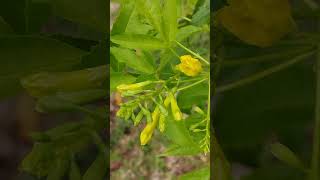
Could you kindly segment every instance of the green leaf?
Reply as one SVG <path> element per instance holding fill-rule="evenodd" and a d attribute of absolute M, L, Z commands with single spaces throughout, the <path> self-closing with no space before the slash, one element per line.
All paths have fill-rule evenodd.
<path fill-rule="evenodd" d="M 159 39 L 149 36 L 145 35 L 133 34 L 119 34 L 121 35 L 117 35 L 111 36 L 111 41 L 124 47 L 128 48 L 137 49 L 142 48 L 140 49 L 152 50 L 163 49 L 168 47 L 167 44 Z"/>
<path fill-rule="evenodd" d="M 136 8 L 133 13 L 129 21 L 126 29 L 126 33 L 131 34 L 145 34 L 145 35 L 152 31 L 154 28 L 149 24 L 145 22 L 147 21 L 146 17 L 140 15 L 139 8 Z"/>
<path fill-rule="evenodd" d="M 125 32 L 131 16 L 134 10 L 135 6 L 135 5 L 134 1 L 124 1 L 121 3 L 121 7 L 120 12 L 116 20 L 113 25 L 111 33 L 111 35 L 120 34 Z"/>
<path fill-rule="evenodd" d="M 108 11 L 107 7 L 109 2 L 104 0 L 89 0 L 91 1 L 85 0 L 51 0 L 52 8 L 53 6 L 53 11 L 55 15 L 60 16 L 64 18 L 81 24 L 86 25 L 97 30 L 99 30 L 102 32 L 108 32 L 109 28 L 110 28 L 108 22 Z"/>
<path fill-rule="evenodd" d="M 176 37 L 178 21 L 177 23 L 177 0 L 165 0 L 164 3 L 163 15 L 164 31 L 166 34 L 167 38 L 169 42 L 174 41 Z"/>
<path fill-rule="evenodd" d="M 53 162 L 49 171 L 47 178 L 47 180 L 62 180 L 64 175 L 65 175 L 68 165 L 69 167 L 69 162 L 65 155 L 59 155 L 61 156 L 57 159 L 53 160 Z"/>
<path fill-rule="evenodd" d="M 177 121 L 172 117 L 172 113 L 169 113 L 169 116 L 167 117 L 166 126 L 164 133 L 168 138 L 171 141 L 175 144 L 182 146 L 197 146 L 192 140 L 192 139 L 185 125 L 183 120 L 181 121 Z"/>
<path fill-rule="evenodd" d="M 210 167 L 206 166 L 208 167 L 206 167 L 189 172 L 180 176 L 179 176 L 178 180 L 209 180 L 210 178 Z M 219 180 L 223 180 L 221 179 L 216 179 Z"/>
<path fill-rule="evenodd" d="M 110 90 L 111 92 L 116 91 L 116 87 L 121 84 L 129 84 L 135 82 L 136 78 L 135 77 L 128 74 L 125 74 L 121 72 L 111 72 L 110 83 Z"/>
<path fill-rule="evenodd" d="M 12 95 L 22 90 L 19 80 L 22 77 L 31 73 L 36 73 L 40 71 L 56 71 L 69 70 L 81 61 L 81 57 L 86 54 L 86 52 L 59 41 L 43 37 L 33 36 L 11 36 L 9 37 L 0 37 L 0 52 L 1 56 L 0 77 L 0 86 L 5 88 L 0 88 L 0 98 Z"/>
<path fill-rule="evenodd" d="M 175 145 L 171 145 L 171 146 L 167 148 L 165 152 L 160 155 L 161 156 L 184 156 L 195 155 L 201 153 L 202 151 L 199 147 L 195 146 L 185 146 Z"/>
<path fill-rule="evenodd" d="M 248 162 L 257 163 L 261 153 L 263 146 L 262 142 L 266 141 L 272 134 L 276 134 L 278 138 L 285 142 L 291 147 L 295 149 L 300 149 L 301 145 L 305 143 L 305 138 L 296 135 L 305 133 L 304 129 L 308 127 L 309 119 L 313 119 L 314 104 L 315 98 L 314 87 L 315 77 L 313 72 L 309 72 L 313 65 L 305 64 L 298 64 L 287 69 L 267 77 L 260 81 L 223 93 L 223 98 L 216 106 L 215 128 L 219 131 L 219 136 L 225 138 L 221 140 L 221 144 L 228 152 L 233 151 L 228 156 L 237 161 L 242 161 L 238 155 L 241 151 L 244 157 L 248 158 Z M 233 69 L 232 71 L 224 72 L 222 77 L 224 82 L 230 81 L 234 77 L 240 77 L 244 71 L 239 71 L 236 74 Z M 258 69 L 253 69 L 254 73 Z"/>
<path fill-rule="evenodd" d="M 64 99 L 71 102 L 71 103 L 78 104 L 88 104 L 88 103 L 96 101 L 100 99 L 106 98 L 107 94 L 107 90 L 101 89 L 90 89 L 86 90 L 81 90 L 74 92 L 57 92 L 55 96 L 59 98 Z"/>
<path fill-rule="evenodd" d="M 52 95 L 58 92 L 72 92 L 84 90 L 89 89 L 93 89 L 101 87 L 103 82 L 107 80 L 107 66 L 100 66 L 81 70 L 66 72 L 51 72 L 53 73 L 44 72 L 38 73 L 22 78 L 21 83 L 22 85 L 32 96 L 37 97 Z"/>
<path fill-rule="evenodd" d="M 64 134 L 73 132 L 77 130 L 81 127 L 82 124 L 77 122 L 67 122 L 69 123 L 64 123 L 63 125 L 50 129 L 44 132 L 36 132 L 31 134 L 31 137 L 36 141 L 44 141 L 42 140 L 49 141 L 55 139 L 57 139 L 64 135 Z"/>
<path fill-rule="evenodd" d="M 216 19 L 229 31 L 243 41 L 249 44 L 264 47 L 270 46 L 278 40 L 287 34 L 295 28 L 295 23 L 291 15 L 291 11 L 290 2 L 287 0 L 270 0 L 267 2 L 258 2 L 254 0 L 246 0 L 242 2 L 235 0 L 230 1 L 230 5 L 223 8 L 218 11 Z M 246 12 L 245 14 L 242 12 Z"/>
<path fill-rule="evenodd" d="M 107 164 L 107 157 L 106 153 L 102 152 L 100 152 L 96 159 L 88 169 L 85 173 L 82 179 L 83 180 L 103 180 L 105 177 L 108 169 Z"/>
<path fill-rule="evenodd" d="M 165 36 L 164 34 L 162 16 L 160 6 L 160 0 L 153 0 L 149 1 L 141 0 L 136 0 L 136 6 L 137 10 L 147 18 L 149 22 L 158 33 L 160 34 L 162 40 Z"/>
<path fill-rule="evenodd" d="M 158 70 L 162 70 L 169 62 L 175 60 L 173 59 L 178 57 L 174 56 L 174 55 L 170 49 L 167 49 L 162 52 L 161 53 L 160 60 L 160 64 L 158 68 Z"/>
<path fill-rule="evenodd" d="M 133 51 L 128 49 L 112 47 L 110 50 L 114 57 L 120 62 L 124 63 L 129 67 L 143 73 L 150 74 L 154 72 L 154 68 L 153 67 L 149 62 L 144 55 L 145 54 L 141 54 L 141 56 L 139 56 Z"/>
<path fill-rule="evenodd" d="M 205 104 L 207 100 L 209 91 L 208 89 L 208 85 L 207 83 L 203 83 L 190 88 L 185 90 L 181 92 L 178 96 L 178 102 L 181 108 L 182 109 L 186 109 L 190 108 L 194 105 L 196 104 L 199 106 L 201 106 Z"/>
<path fill-rule="evenodd" d="M 210 2 L 209 0 L 205 0 L 205 2 L 203 2 L 203 3 L 192 17 L 192 21 L 191 22 L 192 24 L 197 26 L 201 26 L 205 24 L 209 23 L 210 17 Z"/>
<path fill-rule="evenodd" d="M 187 38 L 193 34 L 201 31 L 203 29 L 201 28 L 196 26 L 190 25 L 183 27 L 178 30 L 176 38 L 178 42 L 180 42 Z"/>
<path fill-rule="evenodd" d="M 74 159 L 72 159 L 71 164 L 70 170 L 69 173 L 69 180 L 81 180 L 81 175 L 80 170 L 77 164 Z"/>
<path fill-rule="evenodd" d="M 23 159 L 20 169 L 25 172 L 29 173 L 38 177 L 43 177 L 47 175 L 50 167 L 52 164 L 52 159 L 54 159 L 54 149 L 51 143 L 35 143 L 33 147 L 31 152 Z"/>
<path fill-rule="evenodd" d="M 277 158 L 284 163 L 285 163 L 290 166 L 294 168 L 296 168 L 304 171 L 305 169 L 305 167 L 303 163 L 297 156 L 294 152 L 293 152 L 287 147 L 279 143 L 275 143 L 270 146 L 271 153 Z"/>
<path fill-rule="evenodd" d="M 39 112 L 45 113 L 46 112 L 51 112 L 68 111 L 73 111 L 78 110 L 80 106 L 78 106 L 66 100 L 59 98 L 58 98 L 55 96 L 44 96 L 46 97 L 41 97 L 37 102 L 36 106 L 36 110 Z"/>

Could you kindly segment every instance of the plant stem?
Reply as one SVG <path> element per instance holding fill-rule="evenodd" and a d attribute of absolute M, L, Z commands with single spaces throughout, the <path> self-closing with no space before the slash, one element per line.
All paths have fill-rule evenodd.
<path fill-rule="evenodd" d="M 184 49 L 190 53 L 204 62 L 208 65 L 211 64 L 209 62 L 198 54 L 194 52 L 180 43 L 177 41 L 175 41 L 180 47 Z"/>
<path fill-rule="evenodd" d="M 176 91 L 181 91 L 192 87 L 201 83 L 206 80 L 208 79 L 206 78 L 204 79 L 203 79 L 194 83 L 187 86 L 185 86 L 181 88 L 180 88 Z"/>
<path fill-rule="evenodd" d="M 316 64 L 316 95 L 315 114 L 315 122 L 314 131 L 313 144 L 313 148 L 311 170 L 311 179 L 313 180 L 317 180 L 320 178 L 319 175 L 319 164 L 320 159 L 319 155 L 320 151 L 320 45 L 319 43 L 318 48 Z"/>
<path fill-rule="evenodd" d="M 308 46 L 304 47 L 299 47 L 298 49 L 294 50 L 291 49 L 290 51 L 279 52 L 271 54 L 257 56 L 253 57 L 236 59 L 235 60 L 231 59 L 223 61 L 221 64 L 222 66 L 227 67 L 232 67 L 238 65 L 251 64 L 256 63 L 260 63 L 282 59 L 298 55 L 302 53 L 310 52 L 310 51 L 314 49 L 315 48 L 311 46 Z"/>
<path fill-rule="evenodd" d="M 248 77 L 244 78 L 232 83 L 222 86 L 217 88 L 216 92 L 219 93 L 227 91 L 244 85 L 254 82 L 263 78 L 274 73 L 289 67 L 309 57 L 314 54 L 314 51 L 312 51 L 296 57 L 291 60 L 288 61 L 275 66 L 265 70 L 257 73 Z"/>
<path fill-rule="evenodd" d="M 184 19 L 188 21 L 189 22 L 193 21 L 191 19 L 186 17 L 182 17 L 182 19 Z"/>

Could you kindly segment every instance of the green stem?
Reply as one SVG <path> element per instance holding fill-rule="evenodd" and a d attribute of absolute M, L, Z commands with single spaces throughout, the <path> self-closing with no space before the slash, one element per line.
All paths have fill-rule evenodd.
<path fill-rule="evenodd" d="M 217 88 L 216 92 L 219 93 L 223 92 L 239 87 L 247 84 L 252 83 L 265 77 L 279 71 L 289 67 L 309 57 L 314 54 L 314 51 L 312 51 L 296 57 L 291 60 L 288 61 L 275 66 L 258 73 L 255 74 L 245 78 L 241 79 L 238 81 L 222 86 Z"/>
<path fill-rule="evenodd" d="M 230 67 L 234 66 L 247 64 L 260 63 L 282 59 L 294 56 L 304 53 L 309 52 L 315 48 L 313 47 L 300 47 L 295 50 L 292 50 L 292 47 L 290 51 L 279 52 L 272 54 L 262 55 L 253 57 L 236 59 L 231 59 L 223 61 L 222 61 L 221 65 L 225 67 Z"/>
<path fill-rule="evenodd" d="M 181 88 L 180 88 L 176 91 L 181 91 L 192 87 L 201 83 L 207 80 L 207 78 L 206 78 L 204 79 L 203 79 L 194 83 L 187 86 L 185 86 Z"/>
<path fill-rule="evenodd" d="M 209 62 L 198 54 L 194 52 L 180 43 L 177 41 L 175 41 L 180 47 L 184 49 L 190 53 L 204 62 L 208 65 L 211 64 Z"/>
<path fill-rule="evenodd" d="M 182 17 L 182 19 L 184 19 L 188 21 L 189 22 L 193 21 L 191 19 L 186 17 Z"/>
<path fill-rule="evenodd" d="M 319 180 L 319 167 L 320 155 L 319 157 L 320 149 L 320 46 L 319 44 L 318 48 L 316 66 L 316 95 L 315 114 L 315 124 L 314 131 L 313 144 L 313 148 L 311 170 L 311 179 L 314 180 Z"/>

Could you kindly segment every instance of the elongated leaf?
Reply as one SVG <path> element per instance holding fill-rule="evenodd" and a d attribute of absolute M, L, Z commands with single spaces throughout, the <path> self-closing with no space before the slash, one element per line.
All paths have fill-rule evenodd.
<path fill-rule="evenodd" d="M 172 145 L 168 148 L 167 148 L 165 152 L 160 155 L 161 156 L 184 156 L 195 155 L 201 152 L 201 149 L 199 147 L 195 146 L 182 146 L 176 145 Z"/>
<path fill-rule="evenodd" d="M 164 26 L 165 32 L 167 36 L 168 41 L 170 42 L 174 40 L 175 40 L 177 31 L 177 0 L 165 0 L 164 4 L 163 17 Z"/>
<path fill-rule="evenodd" d="M 96 159 L 88 169 L 85 173 L 82 179 L 83 180 L 103 180 L 106 175 L 107 171 L 107 159 L 106 154 L 101 152 L 97 157 Z"/>
<path fill-rule="evenodd" d="M 275 143 L 277 144 L 272 144 L 270 147 L 270 149 L 273 155 L 279 159 L 281 161 L 294 168 L 300 169 L 301 170 L 305 170 L 304 164 L 302 162 L 297 156 L 294 152 L 293 152 L 287 147 L 279 143 Z"/>
<path fill-rule="evenodd" d="M 129 21 L 134 9 L 135 5 L 135 3 L 131 1 L 123 1 L 125 2 L 121 3 L 121 7 L 119 15 L 117 18 L 117 19 L 113 25 L 111 33 L 113 35 L 123 33 L 126 31 L 126 27 L 127 27 Z"/>
<path fill-rule="evenodd" d="M 31 95 L 35 97 L 39 97 L 46 96 L 54 94 L 58 92 L 72 92 L 98 88 L 101 87 L 102 83 L 107 80 L 107 66 L 99 66 L 97 67 L 80 70 L 68 72 L 54 72 L 50 73 L 44 72 L 38 73 L 22 78 L 21 82 L 23 86 Z"/>
<path fill-rule="evenodd" d="M 69 20 L 83 24 L 101 31 L 102 32 L 108 32 L 109 28 L 108 19 L 108 12 L 107 7 L 109 2 L 104 0 L 89 0 L 91 1 L 85 0 L 51 0 L 51 3 L 53 7 L 54 14 L 55 14 Z"/>
<path fill-rule="evenodd" d="M 110 50 L 111 52 L 118 61 L 119 62 L 125 63 L 127 66 L 128 67 L 132 68 L 140 72 L 150 74 L 154 72 L 154 68 L 153 67 L 144 56 L 143 54 L 139 57 L 135 52 L 128 49 L 112 47 Z"/>
<path fill-rule="evenodd" d="M 121 35 L 117 35 L 111 36 L 111 41 L 124 47 L 129 48 L 137 49 L 139 48 L 149 50 L 153 50 L 167 48 L 167 44 L 159 39 L 149 36 L 145 35 L 131 34 L 119 34 Z"/>
<path fill-rule="evenodd" d="M 18 92 L 22 89 L 20 85 L 19 79 L 24 76 L 31 73 L 36 73 L 42 71 L 55 71 L 70 70 L 73 66 L 81 62 L 81 57 L 86 54 L 86 52 L 74 47 L 56 40 L 42 37 L 34 36 L 11 36 L 9 37 L 0 37 L 0 52 L 1 56 L 0 77 L 0 86 L 5 88 L 0 88 L 0 98 L 8 96 L 13 95 Z"/>
<path fill-rule="evenodd" d="M 210 178 L 210 167 L 206 167 L 199 169 L 191 171 L 191 172 L 181 175 L 178 179 L 181 180 L 209 180 Z M 219 180 L 223 180 L 221 179 L 216 179 Z"/>

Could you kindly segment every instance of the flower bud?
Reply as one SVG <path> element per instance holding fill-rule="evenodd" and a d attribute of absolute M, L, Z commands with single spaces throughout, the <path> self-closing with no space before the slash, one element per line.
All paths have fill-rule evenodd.
<path fill-rule="evenodd" d="M 170 95 L 168 95 L 165 100 L 164 102 L 164 106 L 167 108 L 169 105 L 171 101 L 171 99 Z"/>
<path fill-rule="evenodd" d="M 152 114 L 152 120 L 154 121 L 158 119 L 160 114 L 159 106 L 156 106 L 156 107 Z"/>
<path fill-rule="evenodd" d="M 142 90 L 127 90 L 129 91 L 125 91 L 121 93 L 121 96 L 124 97 L 133 96 L 138 94 L 142 92 Z"/>
<path fill-rule="evenodd" d="M 155 127 L 154 123 L 148 123 L 141 133 L 140 136 L 140 142 L 142 146 L 147 144 L 150 140 L 153 134 L 153 132 Z"/>
<path fill-rule="evenodd" d="M 181 56 L 180 59 L 181 63 L 175 67 L 186 75 L 188 76 L 192 76 L 192 77 L 197 75 L 202 71 L 202 67 L 200 61 L 197 59 L 193 58 L 189 55 L 183 55 L 185 56 Z"/>
<path fill-rule="evenodd" d="M 173 94 L 171 92 L 170 94 L 171 104 L 171 108 L 174 119 L 178 121 L 182 120 L 182 114 L 175 98 Z"/>
<path fill-rule="evenodd" d="M 143 130 L 140 135 L 140 141 L 141 145 L 146 145 L 150 140 L 153 134 L 153 132 L 155 128 L 158 123 L 159 118 L 155 120 L 151 123 L 147 123 L 146 127 Z"/>
<path fill-rule="evenodd" d="M 122 84 L 118 86 L 117 85 L 117 90 L 120 92 L 131 90 L 139 90 L 144 86 L 148 85 L 152 83 L 152 81 L 146 81 L 142 82 L 133 84 Z"/>
<path fill-rule="evenodd" d="M 134 120 L 134 126 L 138 125 L 142 119 L 144 114 L 142 110 L 138 113 L 138 114 Z"/>
<path fill-rule="evenodd" d="M 160 114 L 159 121 L 159 130 L 160 132 L 164 132 L 165 128 L 165 124 L 166 116 L 164 114 Z"/>
<path fill-rule="evenodd" d="M 198 114 L 205 115 L 204 111 L 199 107 L 197 106 L 193 106 L 193 111 L 197 112 Z"/>

